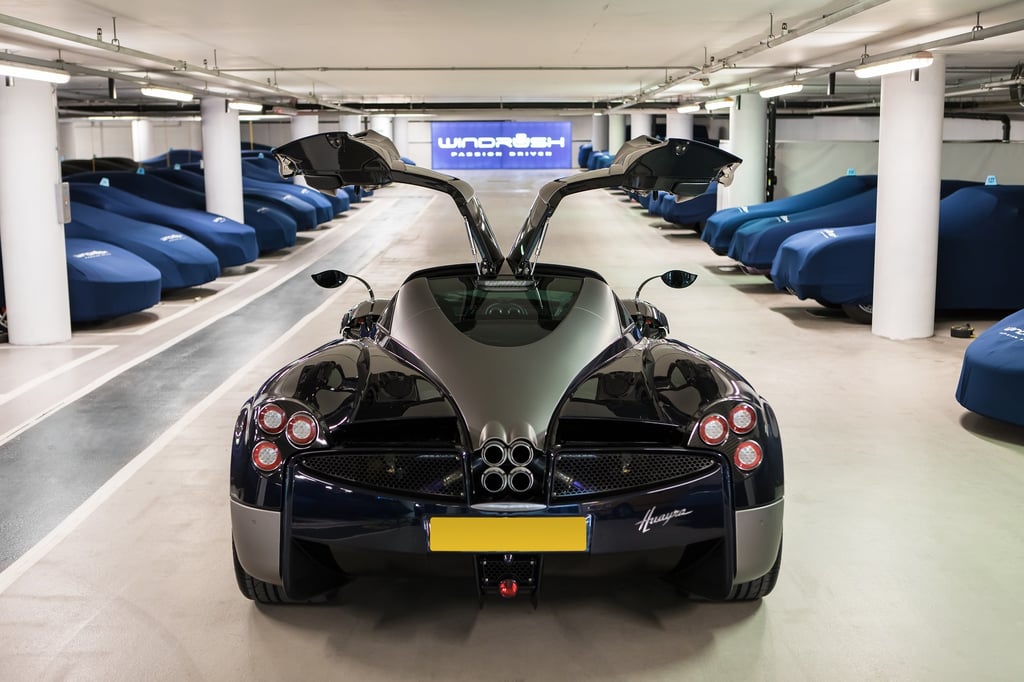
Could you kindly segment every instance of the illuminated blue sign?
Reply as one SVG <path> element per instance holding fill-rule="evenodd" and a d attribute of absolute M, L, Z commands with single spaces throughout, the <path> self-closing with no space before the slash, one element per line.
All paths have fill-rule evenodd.
<path fill-rule="evenodd" d="M 432 169 L 520 169 L 547 168 L 568 169 L 572 167 L 571 146 L 571 123 L 566 121 L 540 122 L 481 121 L 473 122 L 439 122 L 431 122 L 432 142 Z"/>

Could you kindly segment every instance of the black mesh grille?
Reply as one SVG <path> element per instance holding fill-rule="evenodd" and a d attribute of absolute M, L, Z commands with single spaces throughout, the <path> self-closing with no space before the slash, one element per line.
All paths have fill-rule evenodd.
<path fill-rule="evenodd" d="M 708 456 L 690 453 L 674 452 L 652 453 L 593 452 L 563 452 L 558 456 L 555 467 L 553 497 L 575 497 L 635 489 L 691 477 L 715 466 L 716 460 Z"/>
<path fill-rule="evenodd" d="M 478 570 L 482 589 L 487 590 L 496 590 L 502 580 L 509 578 L 516 580 L 521 589 L 532 589 L 536 587 L 539 570 L 539 555 L 511 555 L 487 554 L 477 556 Z"/>
<path fill-rule="evenodd" d="M 374 489 L 436 497 L 464 499 L 465 495 L 463 462 L 461 456 L 451 453 L 335 453 L 306 456 L 301 464 L 304 468 L 323 477 Z"/>

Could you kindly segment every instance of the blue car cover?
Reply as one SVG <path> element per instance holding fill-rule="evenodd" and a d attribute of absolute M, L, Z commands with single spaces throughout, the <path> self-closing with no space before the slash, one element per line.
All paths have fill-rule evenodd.
<path fill-rule="evenodd" d="M 159 270 L 134 254 L 108 243 L 87 239 L 65 238 L 66 250 L 71 320 L 75 322 L 93 322 L 109 319 L 149 308 L 160 301 L 161 279 Z"/>
<path fill-rule="evenodd" d="M 297 199 L 289 193 L 269 190 L 246 188 L 243 177 L 243 194 L 245 201 L 259 208 L 269 208 L 274 210 L 295 222 L 297 230 L 315 229 L 317 225 L 316 209 L 308 203 Z M 198 166 L 187 166 L 179 169 L 161 169 L 148 171 L 153 175 L 190 189 L 205 192 L 205 182 L 204 177 Z"/>
<path fill-rule="evenodd" d="M 694 225 L 705 222 L 717 210 L 717 196 L 718 182 L 711 182 L 702 194 L 682 202 L 676 202 L 674 194 L 666 193 L 660 198 L 658 213 L 662 218 L 671 223 L 685 226 Z"/>
<path fill-rule="evenodd" d="M 206 211 L 205 186 L 202 191 L 177 184 L 156 175 L 175 171 L 163 171 L 140 173 L 130 171 L 85 173 L 72 175 L 65 178 L 70 182 L 98 182 L 106 178 L 112 186 L 129 192 L 143 198 L 173 207 Z M 264 206 L 243 202 L 245 224 L 254 229 L 260 252 L 270 252 L 293 246 L 296 242 L 297 224 L 286 216 L 258 210 Z"/>
<path fill-rule="evenodd" d="M 962 406 L 975 413 L 1019 425 L 1024 425 L 1024 402 L 1021 398 L 1021 387 L 1024 383 L 1024 310 L 1020 310 L 999 321 L 973 341 L 966 349 L 956 393 L 956 399 Z"/>
<path fill-rule="evenodd" d="M 1017 274 L 1020 253 L 1024 253 L 1024 230 L 1020 221 L 1024 211 L 1024 186 L 971 186 L 957 191 L 940 201 L 936 293 L 936 308 L 941 309 L 973 309 L 1008 310 L 1024 307 L 1024 279 Z M 833 303 L 870 304 L 872 300 L 875 233 L 875 223 L 857 226 L 806 231 L 793 236 L 784 241 L 772 266 L 771 275 L 776 287 L 788 290 L 800 297 Z"/>
<path fill-rule="evenodd" d="M 751 270 L 769 270 L 781 244 L 787 238 L 800 232 L 812 229 L 842 227 L 864 224 L 875 221 L 877 189 L 872 189 L 857 195 L 820 207 L 798 213 L 754 220 L 746 223 L 736 231 L 727 254 Z M 940 188 L 940 197 L 944 198 L 957 190 L 979 183 L 959 180 L 942 180 Z"/>
<path fill-rule="evenodd" d="M 220 273 L 219 261 L 211 251 L 193 238 L 164 226 L 139 221 L 82 203 L 71 202 L 72 221 L 65 225 L 65 236 L 106 242 L 124 249 L 142 258 L 159 270 L 163 289 L 173 289 L 196 286 L 216 279 Z"/>
<path fill-rule="evenodd" d="M 212 251 L 217 257 L 222 268 L 236 266 L 251 262 L 259 256 L 259 249 L 254 230 L 248 226 L 223 217 L 192 209 L 176 208 L 147 200 L 117 188 L 98 184 L 70 183 L 71 200 L 104 209 L 142 221 L 155 223 L 176 229 L 194 238 Z"/>
<path fill-rule="evenodd" d="M 843 176 L 819 187 L 781 199 L 756 205 L 724 209 L 715 213 L 709 218 L 700 238 L 708 244 L 714 252 L 723 255 L 727 254 L 733 235 L 742 225 L 751 220 L 800 212 L 838 201 L 874 188 L 877 184 L 877 176 L 867 175 L 863 176 Z"/>

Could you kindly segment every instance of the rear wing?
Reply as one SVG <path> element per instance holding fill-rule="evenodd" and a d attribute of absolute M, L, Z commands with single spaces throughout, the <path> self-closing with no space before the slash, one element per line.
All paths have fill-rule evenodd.
<path fill-rule="evenodd" d="M 471 185 L 457 178 L 404 163 L 391 140 L 373 131 L 351 134 L 343 132 L 318 134 L 290 142 L 273 150 L 283 177 L 303 175 L 310 186 L 328 193 L 348 184 L 378 186 L 395 182 L 424 187 L 443 192 L 452 197 L 465 221 L 480 276 L 496 277 L 506 260 L 513 276 L 531 278 L 551 216 L 563 197 L 576 193 L 599 188 L 622 187 L 642 192 L 664 190 L 685 198 L 700 195 L 714 180 L 727 187 L 741 161 L 738 157 L 707 144 L 683 139 L 658 140 L 644 135 L 629 141 L 617 153 L 610 167 L 555 180 L 542 187 L 522 228 L 507 256 L 503 258 L 500 248 Z"/>

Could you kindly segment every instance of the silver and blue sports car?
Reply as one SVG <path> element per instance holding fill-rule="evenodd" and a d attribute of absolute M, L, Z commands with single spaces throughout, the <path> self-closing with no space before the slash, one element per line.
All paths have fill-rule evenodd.
<path fill-rule="evenodd" d="M 544 184 L 512 248 L 503 255 L 471 186 L 456 178 L 403 163 L 391 141 L 373 132 L 320 134 L 292 142 L 274 150 L 284 176 L 302 174 L 311 186 L 329 192 L 345 185 L 379 186 L 398 181 L 449 193 L 465 220 L 476 261 L 414 272 L 387 302 L 370 298 L 345 315 L 340 336 L 277 371 L 242 407 L 233 434 L 230 486 L 234 563 L 240 590 L 248 598 L 267 603 L 320 601 L 357 576 L 423 572 L 464 575 L 485 595 L 537 597 L 545 575 L 623 573 L 664 577 L 688 595 L 717 600 L 756 600 L 772 591 L 780 569 L 783 511 L 783 464 L 780 438 L 773 410 L 739 374 L 710 356 L 668 337 L 667 319 L 637 294 L 623 299 L 594 271 L 537 261 L 549 219 L 563 197 L 581 191 L 614 187 L 695 197 L 713 180 L 728 185 L 739 159 L 712 146 L 681 139 L 634 138 L 618 152 L 611 166 Z M 671 288 L 691 285 L 696 275 L 676 269 L 659 276 Z M 352 276 L 328 270 L 313 277 L 320 286 L 337 287 Z"/>

